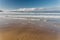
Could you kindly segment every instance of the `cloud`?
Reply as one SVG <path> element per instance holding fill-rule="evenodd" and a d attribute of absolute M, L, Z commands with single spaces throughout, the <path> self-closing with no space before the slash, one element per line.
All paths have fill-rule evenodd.
<path fill-rule="evenodd" d="M 12 11 L 38 11 L 45 10 L 45 8 L 21 8 L 17 9 Z"/>
<path fill-rule="evenodd" d="M 60 7 L 53 7 L 49 8 L 22 8 L 11 10 L 2 10 L 6 12 L 9 11 L 18 11 L 16 12 L 21 11 L 28 11 L 26 12 L 31 11 L 60 11 Z"/>
<path fill-rule="evenodd" d="M 49 8 L 20 8 L 15 11 L 60 11 L 60 7 L 53 7 Z"/>
<path fill-rule="evenodd" d="M 33 11 L 37 8 L 20 8 L 18 9 L 16 10 L 18 11 Z"/>

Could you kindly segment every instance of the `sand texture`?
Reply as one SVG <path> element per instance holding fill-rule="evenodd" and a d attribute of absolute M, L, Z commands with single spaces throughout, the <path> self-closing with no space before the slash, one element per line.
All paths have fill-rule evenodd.
<path fill-rule="evenodd" d="M 35 21 L 32 22 L 19 20 L 15 20 L 8 22 L 8 24 L 0 25 L 1 26 L 5 26 L 3 27 L 4 28 L 0 27 L 0 40 L 57 40 L 57 32 L 58 32 L 56 28 L 54 27 L 53 26 L 53 25 L 48 24 L 48 23 L 36 21 L 34 22 Z"/>

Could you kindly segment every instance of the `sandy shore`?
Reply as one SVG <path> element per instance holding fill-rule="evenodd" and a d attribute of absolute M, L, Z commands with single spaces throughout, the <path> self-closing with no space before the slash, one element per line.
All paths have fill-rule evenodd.
<path fill-rule="evenodd" d="M 57 28 L 52 25 L 45 22 L 37 21 L 30 21 L 24 20 L 26 21 L 22 20 L 17 20 L 13 19 L 15 20 L 7 20 L 3 21 L 5 22 L 1 21 L 0 21 L 1 26 L 0 24 L 0 40 L 59 40 L 58 34 L 58 30 L 56 29 Z M 2 24 L 1 22 L 3 22 Z"/>

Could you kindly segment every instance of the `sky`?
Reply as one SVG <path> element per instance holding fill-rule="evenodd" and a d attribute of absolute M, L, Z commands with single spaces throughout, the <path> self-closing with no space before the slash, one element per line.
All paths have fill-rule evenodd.
<path fill-rule="evenodd" d="M 60 0 L 0 0 L 0 9 L 13 9 L 26 8 L 34 8 L 47 7 L 55 7 L 60 5 Z"/>

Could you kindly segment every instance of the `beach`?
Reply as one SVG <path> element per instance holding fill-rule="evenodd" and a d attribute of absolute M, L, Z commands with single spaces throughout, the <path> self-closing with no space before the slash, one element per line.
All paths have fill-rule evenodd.
<path fill-rule="evenodd" d="M 58 31 L 59 31 L 56 27 L 55 28 L 53 24 L 41 21 L 37 21 L 35 20 L 36 21 L 32 20 L 34 21 L 29 20 L 15 19 L 1 19 L 0 22 L 0 40 L 59 40 L 60 38 L 58 35 L 59 35 Z"/>
<path fill-rule="evenodd" d="M 0 40 L 60 40 L 60 0 L 0 0 Z"/>

